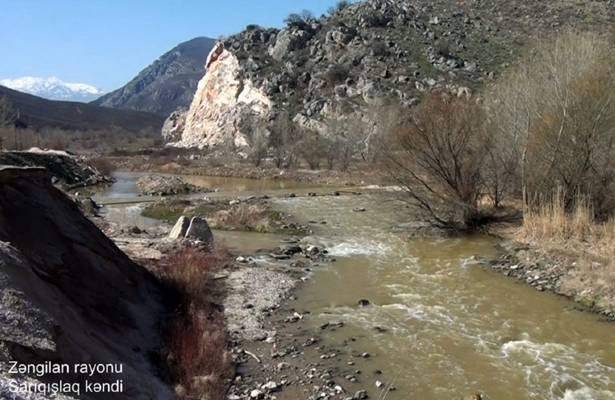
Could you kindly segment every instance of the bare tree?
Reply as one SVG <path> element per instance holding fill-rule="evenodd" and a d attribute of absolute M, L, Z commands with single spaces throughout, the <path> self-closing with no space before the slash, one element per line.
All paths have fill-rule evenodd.
<path fill-rule="evenodd" d="M 298 145 L 297 149 L 301 157 L 308 165 L 310 169 L 314 170 L 319 169 L 324 155 L 324 145 L 323 140 L 318 133 L 307 128 L 302 128 L 300 131 L 301 140 Z"/>
<path fill-rule="evenodd" d="M 392 179 L 396 180 L 410 197 L 412 203 L 425 212 L 434 223 L 443 227 L 461 229 L 473 229 L 486 222 L 487 216 L 483 214 L 479 206 L 484 190 L 483 168 L 492 142 L 485 128 L 485 116 L 480 106 L 465 100 L 437 94 L 431 94 L 394 130 L 383 153 L 385 165 Z"/>
<path fill-rule="evenodd" d="M 2 96 L 0 99 L 0 127 L 7 127 L 13 125 L 17 118 L 17 113 L 12 106 L 6 97 Z"/>
<path fill-rule="evenodd" d="M 490 126 L 497 134 L 498 140 L 493 155 L 500 167 L 501 175 L 518 181 L 526 205 L 528 195 L 547 197 L 562 188 L 567 206 L 571 206 L 578 191 L 588 195 L 599 209 L 601 205 L 608 196 L 603 192 L 611 186 L 610 180 L 612 163 L 615 105 L 615 76 L 612 65 L 615 59 L 612 47 L 605 38 L 593 33 L 568 32 L 553 40 L 542 43 L 532 50 L 493 87 L 487 92 L 485 102 L 490 118 Z"/>
<path fill-rule="evenodd" d="M 285 168 L 294 166 L 296 162 L 297 129 L 298 130 L 295 124 L 292 120 L 288 112 L 284 110 L 279 113 L 274 119 L 272 124 L 270 141 L 272 149 L 273 160 L 277 168 Z"/>
<path fill-rule="evenodd" d="M 251 142 L 249 157 L 255 166 L 259 167 L 264 159 L 267 157 L 269 146 L 269 133 L 263 122 L 256 124 L 253 128 L 254 130 L 252 135 Z"/>

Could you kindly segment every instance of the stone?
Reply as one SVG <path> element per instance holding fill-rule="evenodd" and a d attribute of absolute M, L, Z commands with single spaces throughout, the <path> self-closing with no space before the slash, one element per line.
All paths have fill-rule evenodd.
<path fill-rule="evenodd" d="M 186 216 L 182 216 L 178 218 L 176 223 L 169 234 L 169 238 L 175 240 L 181 239 L 185 238 L 187 230 L 190 225 L 190 220 Z"/>
<path fill-rule="evenodd" d="M 207 222 L 204 218 L 198 217 L 193 217 L 191 220 L 188 228 L 185 235 L 186 238 L 199 240 L 209 245 L 213 245 L 213 234 Z"/>
<path fill-rule="evenodd" d="M 265 393 L 260 390 L 256 389 L 255 389 L 250 392 L 250 398 L 255 399 L 262 399 L 265 397 Z"/>
<path fill-rule="evenodd" d="M 164 142 L 176 142 L 181 140 L 181 135 L 184 129 L 186 120 L 186 110 L 180 110 L 175 111 L 166 119 L 164 123 L 161 131 Z"/>
<path fill-rule="evenodd" d="M 369 398 L 367 391 L 363 390 L 358 390 L 360 391 L 355 392 L 354 396 L 353 394 L 352 400 L 364 400 Z"/>
<path fill-rule="evenodd" d="M 356 303 L 361 307 L 366 307 L 370 305 L 371 304 L 369 300 L 365 299 L 361 299 Z"/>
<path fill-rule="evenodd" d="M 278 389 L 278 387 L 277 383 L 273 381 L 269 381 L 261 386 L 262 389 L 269 391 L 274 391 Z"/>

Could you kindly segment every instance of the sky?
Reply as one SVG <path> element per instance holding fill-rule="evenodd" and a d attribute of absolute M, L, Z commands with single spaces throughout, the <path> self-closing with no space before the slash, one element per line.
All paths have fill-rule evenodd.
<path fill-rule="evenodd" d="M 0 79 L 26 76 L 57 77 L 65 81 L 87 83 L 109 91 L 124 85 L 141 70 L 167 51 L 182 42 L 198 36 L 218 37 L 241 31 L 248 24 L 253 23 L 268 27 L 282 27 L 284 18 L 290 13 L 307 9 L 318 15 L 324 13 L 336 0 L 74 0 L 0 0 Z"/>

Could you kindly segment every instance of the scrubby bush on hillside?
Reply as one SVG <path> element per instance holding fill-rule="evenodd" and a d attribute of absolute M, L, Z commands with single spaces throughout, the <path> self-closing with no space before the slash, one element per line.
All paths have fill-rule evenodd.
<path fill-rule="evenodd" d="M 351 2 L 347 0 L 339 0 L 336 4 L 328 9 L 328 13 L 329 15 L 333 15 L 343 10 L 352 4 L 351 3 Z"/>
<path fill-rule="evenodd" d="M 287 16 L 284 21 L 289 27 L 304 27 L 312 21 L 314 20 L 314 15 L 308 10 L 304 10 L 299 13 L 292 13 Z"/>

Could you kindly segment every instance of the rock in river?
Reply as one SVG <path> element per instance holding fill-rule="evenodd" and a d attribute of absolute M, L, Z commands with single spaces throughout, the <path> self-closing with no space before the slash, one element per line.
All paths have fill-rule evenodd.
<path fill-rule="evenodd" d="M 169 238 L 176 240 L 186 238 L 186 239 L 197 240 L 205 243 L 209 246 L 213 245 L 214 238 L 210 228 L 206 220 L 200 217 L 194 217 L 190 220 L 185 216 L 181 216 L 176 223 L 169 235 Z"/>
<path fill-rule="evenodd" d="M 193 217 L 187 230 L 185 237 L 191 239 L 199 240 L 206 243 L 211 244 L 213 243 L 213 235 L 209 226 L 207 222 L 204 218 L 198 217 Z"/>
<path fill-rule="evenodd" d="M 176 223 L 172 229 L 169 235 L 169 238 L 175 240 L 183 238 L 186 236 L 186 232 L 190 224 L 190 220 L 185 216 L 181 216 Z"/>

